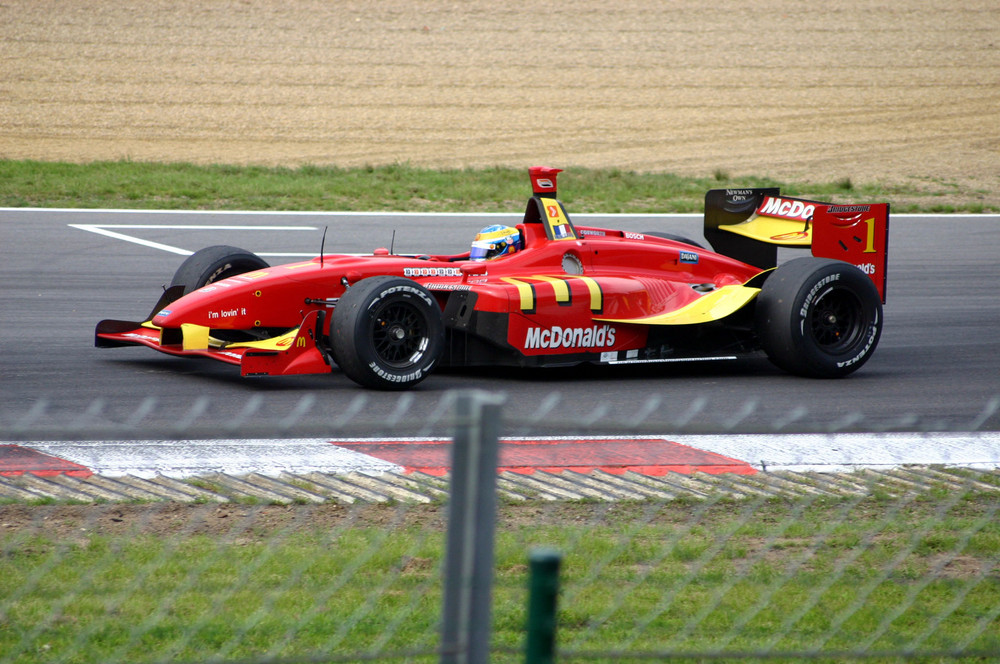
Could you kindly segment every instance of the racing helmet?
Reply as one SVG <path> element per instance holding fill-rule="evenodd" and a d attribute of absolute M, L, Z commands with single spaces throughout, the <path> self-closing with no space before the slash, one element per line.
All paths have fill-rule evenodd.
<path fill-rule="evenodd" d="M 502 256 L 513 254 L 520 250 L 522 242 L 520 233 L 516 228 L 502 225 L 495 224 L 484 228 L 474 237 L 470 252 L 470 260 L 477 261 L 490 260 Z"/>

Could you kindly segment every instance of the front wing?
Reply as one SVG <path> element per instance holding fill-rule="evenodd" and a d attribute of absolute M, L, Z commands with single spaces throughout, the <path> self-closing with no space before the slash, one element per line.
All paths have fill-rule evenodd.
<path fill-rule="evenodd" d="M 303 320 L 300 326 L 281 335 L 261 341 L 227 342 L 211 336 L 209 328 L 197 325 L 183 325 L 179 328 L 160 328 L 147 321 L 142 323 L 114 320 L 103 320 L 96 327 L 95 342 L 96 347 L 145 346 L 170 355 L 190 357 L 204 357 L 240 367 L 242 376 L 281 375 L 327 373 L 331 368 L 329 360 L 316 342 L 323 328 L 323 311 L 312 311 Z"/>

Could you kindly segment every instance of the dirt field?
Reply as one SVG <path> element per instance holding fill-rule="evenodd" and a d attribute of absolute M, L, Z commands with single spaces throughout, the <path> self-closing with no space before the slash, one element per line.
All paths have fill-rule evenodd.
<path fill-rule="evenodd" d="M 1000 206 L 1000 15 L 995 0 L 903 0 L 895 3 L 855 0 L 804 3 L 793 0 L 716 0 L 710 3 L 584 0 L 545 3 L 490 0 L 338 0 L 148 0 L 124 3 L 116 0 L 4 0 L 0 5 L 0 158 L 81 161 L 116 159 L 276 165 L 331 164 L 350 166 L 404 162 L 425 167 L 571 165 L 702 175 L 762 175 L 796 180 L 906 183 Z"/>

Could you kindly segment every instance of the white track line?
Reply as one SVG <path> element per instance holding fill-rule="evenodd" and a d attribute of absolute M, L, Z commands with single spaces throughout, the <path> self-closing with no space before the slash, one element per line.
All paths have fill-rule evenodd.
<path fill-rule="evenodd" d="M 125 229 L 129 230 L 142 229 L 173 230 L 218 230 L 243 231 L 317 231 L 317 227 L 307 226 L 266 226 L 184 225 L 119 224 L 68 224 L 70 227 L 124 241 L 180 255 L 188 256 L 195 252 L 177 247 L 139 238 L 112 230 L 110 229 Z"/>

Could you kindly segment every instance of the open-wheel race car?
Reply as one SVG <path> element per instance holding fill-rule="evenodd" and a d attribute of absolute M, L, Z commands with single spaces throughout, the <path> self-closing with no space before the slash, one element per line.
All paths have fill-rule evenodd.
<path fill-rule="evenodd" d="M 439 367 L 477 365 L 543 367 L 584 363 L 623 364 L 732 359 L 763 350 L 775 365 L 795 375 L 838 378 L 858 370 L 871 356 L 883 331 L 889 204 L 836 205 L 782 196 L 777 189 L 712 190 L 705 197 L 705 235 L 714 252 L 690 239 L 575 225 L 557 197 L 557 168 L 530 168 L 533 192 L 520 225 L 487 227 L 477 236 L 470 251 L 459 255 L 396 255 L 382 248 L 367 256 L 327 254 L 305 262 L 271 266 L 254 254 L 229 246 L 211 246 L 186 258 L 148 317 L 138 322 L 103 320 L 96 327 L 97 347 L 143 345 L 172 355 L 210 358 L 239 366 L 243 376 L 327 373 L 337 368 L 361 386 L 403 390 L 417 384 Z M 778 263 L 778 247 L 810 248 L 813 254 Z"/>

